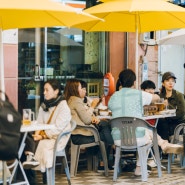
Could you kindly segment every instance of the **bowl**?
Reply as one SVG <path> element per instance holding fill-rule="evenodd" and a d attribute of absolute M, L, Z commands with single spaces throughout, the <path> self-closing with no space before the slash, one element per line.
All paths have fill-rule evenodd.
<path fill-rule="evenodd" d="M 172 114 L 176 113 L 176 109 L 170 109 L 168 110 L 170 114 Z"/>
<path fill-rule="evenodd" d="M 109 111 L 106 111 L 100 110 L 99 113 L 101 116 L 108 116 L 109 115 Z"/>

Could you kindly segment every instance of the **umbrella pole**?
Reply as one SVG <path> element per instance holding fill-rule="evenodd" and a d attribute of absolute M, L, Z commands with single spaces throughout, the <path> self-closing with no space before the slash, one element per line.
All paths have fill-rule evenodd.
<path fill-rule="evenodd" d="M 138 80 L 139 82 L 138 74 L 138 70 L 139 72 L 138 67 L 138 29 L 136 26 L 136 40 L 135 38 L 136 42 L 136 46 L 135 44 L 136 49 L 135 58 L 135 66 L 136 80 L 136 89 L 138 89 Z"/>
<path fill-rule="evenodd" d="M 4 58 L 3 46 L 2 37 L 2 29 L 0 29 L 0 91 L 1 89 L 4 93 L 5 92 L 5 88 L 4 77 L 4 60 L 3 62 Z M 1 97 L 4 101 L 5 97 L 3 93 L 2 94 L 1 92 Z"/>

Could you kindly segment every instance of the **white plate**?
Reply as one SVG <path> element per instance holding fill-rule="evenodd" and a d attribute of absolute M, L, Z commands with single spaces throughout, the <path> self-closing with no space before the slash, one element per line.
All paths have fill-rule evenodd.
<path fill-rule="evenodd" d="M 170 114 L 172 114 L 176 113 L 176 109 L 170 109 L 168 110 Z"/>
<path fill-rule="evenodd" d="M 169 110 L 165 110 L 161 111 L 158 113 L 164 115 L 165 114 L 169 114 L 170 113 Z"/>
<path fill-rule="evenodd" d="M 107 111 L 99 111 L 99 114 L 102 116 L 108 116 L 109 114 L 109 112 Z"/>

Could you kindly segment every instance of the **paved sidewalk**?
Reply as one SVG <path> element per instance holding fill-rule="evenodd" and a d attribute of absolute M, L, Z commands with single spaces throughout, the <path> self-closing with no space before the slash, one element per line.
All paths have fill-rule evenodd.
<path fill-rule="evenodd" d="M 123 172 L 116 182 L 112 182 L 113 172 L 109 172 L 109 177 L 105 177 L 102 173 L 90 172 L 86 170 L 80 170 L 79 168 L 77 176 L 73 178 L 71 178 L 72 185 L 124 185 L 135 185 L 133 184 L 142 185 L 162 185 L 185 185 L 185 169 L 181 169 L 179 165 L 179 161 L 177 159 L 173 165 L 172 163 L 172 173 L 168 175 L 166 169 L 162 169 L 162 173 L 163 173 L 161 178 L 158 178 L 157 170 L 156 168 L 152 168 L 152 173 L 149 175 L 148 182 L 142 182 L 140 178 L 141 177 L 136 177 L 133 172 Z M 61 174 L 59 169 L 57 169 L 56 174 L 56 185 L 67 185 L 67 182 L 66 177 L 64 173 Z M 38 185 L 42 184 L 40 172 L 37 172 L 37 179 Z M 165 166 L 167 166 L 167 160 L 161 162 Z"/>

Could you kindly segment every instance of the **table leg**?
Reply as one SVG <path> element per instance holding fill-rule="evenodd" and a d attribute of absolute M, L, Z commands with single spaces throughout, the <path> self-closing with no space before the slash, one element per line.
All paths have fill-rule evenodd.
<path fill-rule="evenodd" d="M 6 167 L 6 162 L 4 161 L 2 161 L 2 167 L 3 171 L 2 169 L 3 175 L 3 185 L 6 185 L 7 184 L 7 180 Z"/>
<path fill-rule="evenodd" d="M 29 185 L 29 182 L 26 175 L 21 162 L 20 159 L 22 155 L 22 154 L 24 151 L 25 145 L 25 141 L 27 136 L 27 132 L 25 132 L 20 145 L 18 153 L 18 159 L 16 159 L 15 163 L 14 161 L 13 169 L 9 182 L 12 185 L 17 185 L 22 184 Z M 20 169 L 20 171 L 23 176 L 23 179 L 25 179 L 20 182 L 18 182 L 12 183 L 12 182 L 17 170 L 18 170 L 18 166 Z"/>

